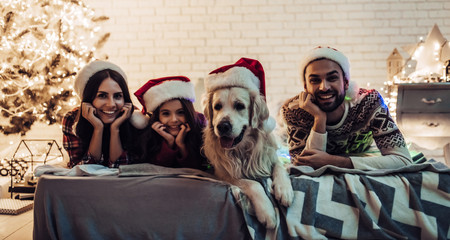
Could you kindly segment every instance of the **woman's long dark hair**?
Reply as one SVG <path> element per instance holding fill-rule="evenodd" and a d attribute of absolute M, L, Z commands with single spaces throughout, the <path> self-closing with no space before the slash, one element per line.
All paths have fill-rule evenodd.
<path fill-rule="evenodd" d="M 132 103 L 127 83 L 121 74 L 116 71 L 109 69 L 105 69 L 96 73 L 89 78 L 83 92 L 82 102 L 92 103 L 96 97 L 100 85 L 105 79 L 110 78 L 117 82 L 123 92 L 124 102 L 127 103 Z M 77 118 L 77 122 L 75 132 L 77 136 L 81 139 L 83 152 L 86 153 L 88 150 L 94 129 L 90 122 L 82 116 L 82 106 L 80 106 Z M 124 150 L 130 149 L 130 144 L 133 128 L 128 119 L 119 127 L 120 135 L 120 139 Z M 104 159 L 104 165 L 107 165 L 109 161 L 110 128 L 106 127 L 103 132 L 102 143 L 102 152 Z"/>
<path fill-rule="evenodd" d="M 180 101 L 183 109 L 185 113 L 186 123 L 188 123 L 191 129 L 187 134 L 184 141 L 188 150 L 189 154 L 199 159 L 198 163 L 204 161 L 204 160 L 200 153 L 200 150 L 203 143 L 202 133 L 203 127 L 203 121 L 199 117 L 193 106 L 192 102 L 183 98 L 175 98 Z M 161 105 L 157 107 L 150 117 L 148 125 L 143 131 L 138 143 L 137 143 L 139 150 L 136 151 L 139 152 L 139 158 L 138 162 L 147 162 L 151 163 L 152 161 L 161 150 L 162 142 L 165 141 L 161 135 L 160 135 L 151 127 L 154 122 L 159 121 L 159 115 Z M 201 166 L 196 166 L 194 167 L 198 168 Z"/>

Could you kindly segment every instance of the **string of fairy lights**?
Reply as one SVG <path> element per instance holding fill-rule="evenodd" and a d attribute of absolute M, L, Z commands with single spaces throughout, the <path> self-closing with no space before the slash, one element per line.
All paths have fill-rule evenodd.
<path fill-rule="evenodd" d="M 73 92 L 73 81 L 76 74 L 85 64 L 99 57 L 95 56 L 95 52 L 102 47 L 109 37 L 109 33 L 101 35 L 99 22 L 107 20 L 106 16 L 96 17 L 94 11 L 87 7 L 82 1 L 68 0 L 1 0 L 0 7 L 3 16 L 0 20 L 0 31 L 2 32 L 0 40 L 0 86 L 2 90 L 0 94 L 0 131 L 5 134 L 16 133 L 24 134 L 36 120 L 51 124 L 59 122 L 64 114 L 78 104 L 78 99 Z"/>
<path fill-rule="evenodd" d="M 386 94 L 385 100 L 388 105 L 391 114 L 395 120 L 396 115 L 397 99 L 398 93 L 397 88 L 398 84 L 407 83 L 423 83 L 446 82 L 450 82 L 449 66 L 450 56 L 450 42 L 442 36 L 436 25 L 435 25 L 426 39 L 420 37 L 418 42 L 413 47 L 408 50 L 409 55 L 407 59 L 403 60 L 403 63 L 397 73 L 392 76 L 388 81 L 384 82 L 384 86 L 381 90 Z"/>

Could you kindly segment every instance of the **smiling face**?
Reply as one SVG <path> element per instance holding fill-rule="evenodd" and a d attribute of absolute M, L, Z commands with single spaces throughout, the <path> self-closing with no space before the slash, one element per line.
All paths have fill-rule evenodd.
<path fill-rule="evenodd" d="M 123 107 L 125 103 L 124 96 L 121 88 L 118 83 L 109 77 L 105 79 L 100 84 L 94 99 L 92 102 L 93 107 L 95 107 L 97 117 L 100 118 L 103 123 L 108 124 L 113 122 L 120 114 Z"/>
<path fill-rule="evenodd" d="M 344 77 L 342 69 L 336 62 L 326 59 L 321 59 L 310 63 L 305 70 L 305 90 L 314 96 L 314 101 L 323 112 L 331 112 L 335 110 L 343 103 L 348 87 L 348 81 Z"/>
<path fill-rule="evenodd" d="M 186 118 L 185 114 L 186 114 L 181 103 L 178 99 L 174 99 L 166 102 L 161 105 L 159 111 L 159 121 L 166 126 L 166 131 L 170 134 L 175 137 L 177 136 L 181 129 L 181 125 L 185 123 L 186 123 Z"/>

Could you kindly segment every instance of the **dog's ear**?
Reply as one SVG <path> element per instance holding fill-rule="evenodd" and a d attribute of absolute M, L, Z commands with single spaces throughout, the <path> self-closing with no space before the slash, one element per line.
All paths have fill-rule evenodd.
<path fill-rule="evenodd" d="M 212 100 L 213 92 L 208 92 L 210 93 L 205 93 L 202 97 L 202 105 L 204 114 L 208 121 L 210 127 L 214 127 L 212 125 L 213 114 L 212 105 Z"/>
<path fill-rule="evenodd" d="M 269 112 L 268 108 L 264 99 L 261 95 L 257 94 L 253 94 L 251 95 L 250 114 L 250 121 L 251 119 L 250 125 L 254 128 L 263 127 L 264 122 L 269 116 Z"/>

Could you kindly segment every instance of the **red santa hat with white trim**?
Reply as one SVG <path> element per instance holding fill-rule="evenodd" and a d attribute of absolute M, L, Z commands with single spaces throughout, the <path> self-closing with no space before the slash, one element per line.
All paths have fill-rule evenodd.
<path fill-rule="evenodd" d="M 241 87 L 260 94 L 265 99 L 266 95 L 265 86 L 265 75 L 264 70 L 261 64 L 258 60 L 247 58 L 241 58 L 235 63 L 221 67 L 209 73 L 209 74 L 205 79 L 205 88 L 206 92 L 213 92 L 218 89 L 230 87 Z M 276 124 L 274 118 L 269 116 L 264 123 L 264 129 L 269 132 L 273 130 Z"/>
<path fill-rule="evenodd" d="M 87 83 L 93 75 L 100 71 L 109 69 L 118 72 L 124 79 L 127 84 L 127 77 L 124 71 L 117 65 L 111 62 L 107 61 L 100 60 L 96 60 L 91 62 L 86 65 L 77 73 L 74 84 L 74 90 L 81 101 L 83 97 L 83 93 Z M 131 124 L 138 128 L 140 128 L 139 126 L 145 125 L 148 121 L 147 117 L 143 115 L 139 110 L 134 110 L 129 120 Z"/>
<path fill-rule="evenodd" d="M 143 107 L 143 113 L 151 113 L 159 106 L 165 102 L 169 100 L 180 98 L 186 99 L 192 102 L 196 101 L 195 100 L 195 92 L 194 87 L 190 79 L 184 76 L 169 76 L 171 77 L 166 77 L 155 79 L 150 80 L 134 93 Z"/>
<path fill-rule="evenodd" d="M 248 58 L 241 58 L 234 64 L 224 66 L 217 69 L 209 73 L 205 80 L 205 88 L 207 92 L 211 92 L 221 88 L 232 87 L 241 87 L 249 89 L 251 91 L 255 91 L 260 92 L 261 95 L 265 97 L 265 75 L 264 70 L 260 62 L 256 60 Z"/>

